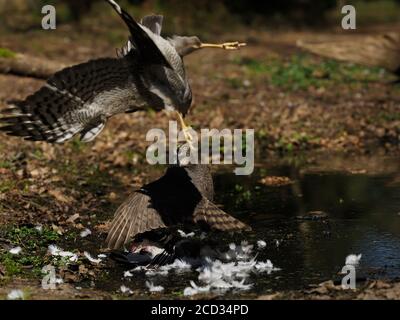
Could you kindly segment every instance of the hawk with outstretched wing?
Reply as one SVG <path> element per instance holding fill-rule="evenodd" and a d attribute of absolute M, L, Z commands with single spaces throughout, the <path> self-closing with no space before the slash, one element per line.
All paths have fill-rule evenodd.
<path fill-rule="evenodd" d="M 64 69 L 54 74 L 42 88 L 22 101 L 17 101 L 4 111 L 5 115 L 0 120 L 4 125 L 0 129 L 10 135 L 20 136 L 28 140 L 62 143 L 79 134 L 83 142 L 91 141 L 101 132 L 109 118 L 120 113 L 132 112 L 150 107 L 156 110 L 171 109 L 182 115 L 186 114 L 192 102 L 192 93 L 184 68 L 183 57 L 197 49 L 212 47 L 227 49 L 236 49 L 244 45 L 236 42 L 218 45 L 204 44 L 196 37 L 182 37 L 176 36 L 168 40 L 161 36 L 162 16 L 155 15 L 144 17 L 139 24 L 113 0 L 107 0 L 126 24 L 130 32 L 129 42 L 118 52 L 118 57 L 98 59 Z M 182 126 L 186 127 L 181 116 Z"/>

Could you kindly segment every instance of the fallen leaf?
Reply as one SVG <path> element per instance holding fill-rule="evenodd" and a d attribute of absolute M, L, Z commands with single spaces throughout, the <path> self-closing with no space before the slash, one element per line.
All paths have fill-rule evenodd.
<path fill-rule="evenodd" d="M 53 196 L 57 200 L 64 203 L 69 203 L 73 202 L 73 200 L 72 198 L 65 195 L 59 190 L 55 189 L 51 190 L 49 190 L 48 193 Z"/>

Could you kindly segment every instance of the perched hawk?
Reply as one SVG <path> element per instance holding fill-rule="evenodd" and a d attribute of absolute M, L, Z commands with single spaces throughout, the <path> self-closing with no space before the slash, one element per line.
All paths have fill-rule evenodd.
<path fill-rule="evenodd" d="M 183 60 L 184 56 L 198 49 L 209 47 L 228 49 L 239 49 L 243 44 L 237 42 L 217 45 L 211 44 L 204 44 L 196 37 L 182 37 L 176 36 L 168 40 L 161 36 L 162 16 L 154 15 L 144 17 L 139 24 L 113 0 L 107 0 L 126 24 L 130 32 L 129 42 L 118 52 L 118 58 L 104 58 L 91 61 L 64 69 L 54 74 L 42 88 L 22 101 L 17 102 L 5 111 L 6 115 L 0 120 L 4 125 L 0 129 L 11 135 L 20 136 L 27 140 L 63 143 L 78 133 L 82 141 L 91 141 L 102 131 L 108 118 L 120 113 L 127 113 L 151 107 L 156 110 L 169 109 L 178 111 L 183 128 L 185 126 L 181 116 L 186 114 L 191 104 L 192 94 L 185 71 Z"/>
<path fill-rule="evenodd" d="M 113 219 L 106 242 L 109 248 L 117 249 L 133 239 L 138 235 L 154 230 L 160 229 L 180 224 L 198 224 L 206 226 L 213 230 L 228 231 L 235 231 L 250 230 L 250 227 L 218 208 L 213 202 L 214 191 L 212 178 L 209 166 L 196 164 L 170 166 L 161 178 L 144 186 L 131 194 L 128 198 L 117 210 Z"/>

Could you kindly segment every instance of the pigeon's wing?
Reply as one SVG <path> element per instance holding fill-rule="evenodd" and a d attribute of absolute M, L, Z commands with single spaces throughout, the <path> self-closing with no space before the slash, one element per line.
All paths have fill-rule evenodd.
<path fill-rule="evenodd" d="M 7 109 L 3 111 L 3 115 L 0 119 L 0 124 L 4 125 L 0 129 L 11 135 L 20 136 L 28 140 L 55 142 L 61 143 L 70 139 L 79 132 L 83 141 L 93 140 L 102 130 L 108 117 L 116 113 L 131 111 L 135 108 L 135 102 L 139 98 L 129 70 L 128 63 L 123 59 L 103 58 L 66 68 L 54 74 L 42 88 L 22 101 L 16 101 Z"/>
<path fill-rule="evenodd" d="M 169 264 L 174 262 L 175 258 L 175 253 L 173 252 L 169 252 L 166 250 L 164 250 L 164 251 L 154 257 L 151 262 L 147 265 L 147 268 L 152 268 L 156 269 L 160 267 L 161 266 Z"/>
<path fill-rule="evenodd" d="M 170 64 L 157 46 L 146 31 L 134 20 L 132 16 L 119 6 L 115 1 L 111 0 L 106 0 L 114 9 L 126 24 L 130 31 L 130 40 L 137 53 L 140 57 L 141 62 L 145 64 L 159 64 L 172 69 Z"/>
<path fill-rule="evenodd" d="M 141 24 L 146 27 L 150 30 L 155 34 L 157 35 L 161 35 L 163 19 L 163 16 L 161 15 L 150 15 L 143 17 L 141 21 Z"/>
<path fill-rule="evenodd" d="M 151 205 L 151 201 L 150 197 L 140 192 L 134 192 L 129 197 L 117 210 L 113 219 L 111 225 L 106 241 L 107 245 L 110 249 L 117 249 L 137 235 L 149 231 L 156 229 L 165 228 L 166 226 L 160 215 Z"/>
<path fill-rule="evenodd" d="M 204 223 L 212 229 L 222 231 L 248 231 L 252 229 L 249 226 L 242 222 L 220 209 L 213 203 L 204 197 L 199 203 L 196 208 L 193 214 L 193 221 L 196 223 Z"/>

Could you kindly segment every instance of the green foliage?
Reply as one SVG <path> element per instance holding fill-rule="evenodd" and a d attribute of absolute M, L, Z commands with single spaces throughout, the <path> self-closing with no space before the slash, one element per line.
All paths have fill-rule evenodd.
<path fill-rule="evenodd" d="M 134 164 L 138 162 L 143 160 L 143 155 L 139 153 L 132 150 L 128 150 L 123 153 L 123 154 L 129 163 Z M 157 152 L 155 153 L 158 153 L 158 149 Z"/>
<path fill-rule="evenodd" d="M 0 262 L 4 267 L 7 275 L 11 275 L 10 276 L 19 274 L 22 270 L 21 268 L 21 264 L 16 261 L 15 260 L 15 256 L 10 253 L 6 253 L 1 255 L 0 256 Z"/>
<path fill-rule="evenodd" d="M 98 165 L 94 164 L 89 166 L 88 166 L 85 173 L 86 177 L 86 182 L 90 190 L 97 191 L 101 190 L 110 183 L 110 178 L 108 174 L 100 169 Z"/>
<path fill-rule="evenodd" d="M 74 152 L 79 153 L 84 150 L 87 145 L 86 143 L 81 140 L 79 140 L 81 139 L 77 137 L 73 139 L 71 143 L 71 147 Z"/>
<path fill-rule="evenodd" d="M 232 77 L 234 78 L 229 78 L 225 79 L 228 85 L 234 89 L 239 89 L 243 87 L 243 83 L 241 79 L 236 77 Z"/>
<path fill-rule="evenodd" d="M 275 63 L 279 60 L 275 59 L 268 62 L 268 63 L 251 58 L 243 58 L 239 59 L 235 59 L 234 62 L 237 64 L 245 66 L 249 71 L 258 74 L 268 73 L 269 72 L 271 67 L 270 68 L 271 63 Z"/>
<path fill-rule="evenodd" d="M 56 232 L 51 229 L 43 227 L 41 231 L 30 227 L 24 226 L 22 227 L 10 227 L 0 231 L 0 235 L 11 242 L 13 246 L 19 246 L 22 248 L 22 252 L 17 255 L 12 254 L 9 252 L 0 252 L 0 262 L 5 268 L 7 276 L 13 276 L 23 273 L 27 270 L 30 270 L 29 274 L 37 276 L 41 274 L 41 269 L 44 264 L 46 264 L 46 254 L 48 245 L 59 240 L 60 236 Z"/>
<path fill-rule="evenodd" d="M 42 150 L 38 148 L 36 149 L 34 149 L 33 153 L 32 151 L 32 155 L 35 159 L 40 160 L 44 159 L 44 155 Z"/>
<path fill-rule="evenodd" d="M 0 160 L 0 168 L 4 168 L 9 169 L 13 167 L 13 166 L 12 162 L 11 162 L 7 160 Z"/>
<path fill-rule="evenodd" d="M 241 65 L 245 66 L 249 73 L 255 76 L 260 75 L 264 75 L 268 77 L 270 83 L 275 86 L 283 88 L 287 90 L 304 90 L 312 87 L 316 88 L 329 87 L 344 84 L 349 84 L 366 83 L 380 80 L 384 75 L 384 70 L 377 68 L 370 68 L 348 63 L 343 63 L 328 59 L 323 60 L 319 62 L 307 55 L 301 54 L 294 54 L 289 61 L 284 61 L 278 58 L 271 58 L 261 61 L 253 59 L 242 59 L 235 62 Z"/>
<path fill-rule="evenodd" d="M 400 121 L 400 113 L 392 113 L 381 111 L 383 112 L 378 113 L 377 117 L 376 121 L 377 120 L 384 123 L 388 122 L 399 121 Z"/>
<path fill-rule="evenodd" d="M 276 146 L 283 152 L 285 152 L 289 153 L 295 150 L 296 149 L 306 149 L 311 143 L 316 141 L 316 139 L 304 133 L 297 133 L 297 132 L 288 137 L 283 137 L 278 141 Z"/>
<path fill-rule="evenodd" d="M 234 192 L 236 196 L 235 199 L 235 201 L 237 206 L 247 203 L 251 200 L 252 196 L 251 191 L 243 187 L 242 185 L 236 184 L 234 188 Z"/>
<path fill-rule="evenodd" d="M 36 228 L 32 228 L 25 226 L 22 227 L 12 228 L 6 231 L 5 237 L 11 241 L 16 245 L 19 245 L 29 250 L 35 250 L 44 246 L 50 243 L 55 242 L 60 239 L 58 233 L 51 229 L 47 228 L 42 228 L 42 231 L 37 230 Z"/>
<path fill-rule="evenodd" d="M 6 48 L 1 48 L 0 46 L 0 57 L 3 58 L 15 58 L 16 54 L 16 53 Z"/>
<path fill-rule="evenodd" d="M 1 180 L 0 181 L 0 193 L 5 193 L 11 190 L 16 186 L 16 182 L 15 180 L 3 179 Z"/>

